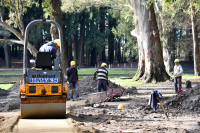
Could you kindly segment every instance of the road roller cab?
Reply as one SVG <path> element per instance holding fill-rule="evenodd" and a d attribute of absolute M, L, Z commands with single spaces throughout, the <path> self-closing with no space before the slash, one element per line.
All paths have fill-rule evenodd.
<path fill-rule="evenodd" d="M 67 89 L 67 84 L 65 84 L 64 77 L 64 69 L 63 64 L 64 60 L 63 55 L 63 50 L 62 52 L 63 46 L 62 31 L 60 27 L 55 21 L 49 20 L 35 20 L 31 22 L 30 22 L 26 28 L 25 33 L 24 49 L 23 62 L 23 70 L 24 78 L 22 82 L 20 82 L 20 88 L 21 110 L 21 118 L 65 118 L 66 114 L 66 109 Z M 60 43 L 61 41 L 60 50 L 60 57 L 57 58 L 53 60 L 51 60 L 51 56 L 49 52 L 38 52 L 37 55 L 35 64 L 35 68 L 31 69 L 27 68 L 28 61 L 27 60 L 27 54 L 28 36 L 29 30 L 32 25 L 38 23 L 52 23 L 57 26 L 59 33 Z M 60 69 L 59 65 L 60 63 L 61 67 Z"/>

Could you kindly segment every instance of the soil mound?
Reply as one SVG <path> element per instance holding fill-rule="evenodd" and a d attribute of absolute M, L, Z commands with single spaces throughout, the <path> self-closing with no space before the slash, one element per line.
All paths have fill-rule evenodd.
<path fill-rule="evenodd" d="M 127 95 L 130 94 L 131 95 L 138 94 L 136 87 L 130 87 L 132 88 L 128 88 L 124 91 L 123 95 Z"/>
<path fill-rule="evenodd" d="M 83 79 L 79 81 L 79 88 L 78 86 L 80 93 L 81 91 L 83 95 L 91 94 L 92 93 L 96 93 L 97 91 L 97 81 L 93 80 L 93 77 L 91 76 L 87 76 L 89 77 L 84 77 Z M 128 93 L 131 94 L 137 94 L 137 90 L 136 87 L 131 87 L 133 88 L 129 88 L 124 91 L 123 95 L 127 95 Z M 109 85 L 108 89 L 111 88 L 123 88 L 122 86 L 115 84 L 117 83 L 111 82 L 110 80 L 108 81 Z"/>
<path fill-rule="evenodd" d="M 19 109 L 20 107 L 19 89 L 20 85 L 20 81 L 19 81 L 12 86 L 12 87 L 7 90 L 0 89 L 0 112 L 5 112 L 10 111 L 15 109 Z"/>
<path fill-rule="evenodd" d="M 164 106 L 169 109 L 178 110 L 180 112 L 196 112 L 200 113 L 200 84 L 195 87 L 189 90 L 184 91 L 180 93 L 173 97 L 172 97 L 164 102 Z"/>
<path fill-rule="evenodd" d="M 9 91 L 5 90 L 0 88 L 0 97 L 5 96 L 7 96 L 9 93 Z"/>

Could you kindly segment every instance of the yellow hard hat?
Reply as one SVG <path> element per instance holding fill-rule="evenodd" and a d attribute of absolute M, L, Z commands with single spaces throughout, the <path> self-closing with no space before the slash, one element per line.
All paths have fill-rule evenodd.
<path fill-rule="evenodd" d="M 70 61 L 72 62 L 69 64 L 74 65 L 76 64 L 75 61 Z"/>
<path fill-rule="evenodd" d="M 174 63 L 179 63 L 179 59 L 175 59 Z"/>
<path fill-rule="evenodd" d="M 56 43 L 60 48 L 60 39 L 57 39 L 53 41 Z"/>
<path fill-rule="evenodd" d="M 121 104 L 119 104 L 118 107 L 118 109 L 124 109 L 124 106 Z"/>
<path fill-rule="evenodd" d="M 104 67 L 108 65 L 106 63 L 102 63 L 101 66 L 102 67 Z"/>

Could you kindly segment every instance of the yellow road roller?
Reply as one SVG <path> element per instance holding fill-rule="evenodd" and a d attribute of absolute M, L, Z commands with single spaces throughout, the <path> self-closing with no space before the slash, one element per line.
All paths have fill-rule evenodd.
<path fill-rule="evenodd" d="M 24 78 L 22 82 L 20 82 L 20 88 L 21 110 L 21 117 L 22 119 L 31 118 L 65 118 L 66 114 L 66 110 L 67 90 L 67 83 L 65 86 L 64 75 L 64 57 L 62 32 L 61 28 L 58 23 L 52 20 L 45 20 L 39 19 L 41 20 L 35 20 L 29 23 L 25 31 L 24 47 L 23 60 L 23 74 Z M 28 39 L 29 31 L 32 25 L 36 24 L 38 23 L 51 23 L 57 26 L 58 32 L 59 30 L 60 48 L 60 52 L 59 56 L 55 59 L 51 60 L 51 54 L 48 52 L 38 52 L 37 55 L 34 66 L 36 67 L 29 69 L 27 67 L 28 62 L 27 53 Z"/>

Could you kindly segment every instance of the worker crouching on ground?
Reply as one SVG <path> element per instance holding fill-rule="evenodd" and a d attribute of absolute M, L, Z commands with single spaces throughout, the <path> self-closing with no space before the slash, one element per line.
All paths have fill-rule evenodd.
<path fill-rule="evenodd" d="M 76 100 L 79 100 L 79 96 L 78 87 L 77 89 L 79 81 L 78 80 L 78 72 L 76 68 L 75 67 L 75 61 L 71 61 L 70 65 L 72 66 L 67 70 L 67 74 L 66 75 L 68 79 L 69 85 L 68 84 L 69 92 L 69 96 L 72 101 L 74 101 L 73 97 L 73 93 L 75 94 Z"/>
<path fill-rule="evenodd" d="M 179 59 L 177 59 L 173 62 L 175 63 L 174 69 L 174 73 L 173 77 L 174 81 L 175 93 L 177 93 L 181 91 L 182 87 L 181 82 L 182 84 L 181 80 L 182 80 L 183 69 L 181 65 L 179 63 Z M 178 85 L 180 87 L 177 87 L 177 83 Z"/>
<path fill-rule="evenodd" d="M 108 80 L 108 71 L 106 70 L 107 64 L 106 63 L 102 63 L 100 68 L 97 69 L 94 74 L 94 80 L 96 80 L 96 73 L 98 76 L 97 81 L 98 79 L 97 88 L 98 92 L 101 92 L 101 88 L 103 88 L 103 91 L 107 91 L 107 84 L 109 87 Z"/>
<path fill-rule="evenodd" d="M 52 60 L 56 58 L 57 49 L 61 48 L 60 47 L 60 39 L 56 39 L 56 40 L 49 42 L 45 44 L 40 47 L 39 52 L 47 52 L 51 53 L 51 58 Z"/>

